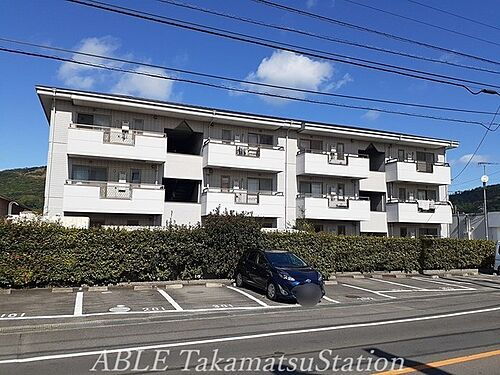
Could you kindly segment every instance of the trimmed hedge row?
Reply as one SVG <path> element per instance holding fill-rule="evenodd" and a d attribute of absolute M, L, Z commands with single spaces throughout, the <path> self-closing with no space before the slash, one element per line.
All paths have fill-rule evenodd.
<path fill-rule="evenodd" d="M 203 227 L 174 227 L 162 230 L 141 230 L 131 231 L 115 229 L 67 229 L 55 224 L 39 223 L 16 223 L 0 222 L 0 287 L 31 287 L 75 285 L 92 285 L 122 282 L 206 278 L 231 278 L 237 261 L 244 250 L 263 248 L 285 249 L 295 252 L 326 275 L 342 271 L 355 271 L 368 272 L 378 270 L 392 271 L 397 270 L 408 271 L 429 269 L 476 268 L 492 267 L 494 242 L 481 240 L 423 239 L 336 236 L 325 233 L 262 233 L 256 220 L 248 216 L 225 213 L 207 216 Z"/>

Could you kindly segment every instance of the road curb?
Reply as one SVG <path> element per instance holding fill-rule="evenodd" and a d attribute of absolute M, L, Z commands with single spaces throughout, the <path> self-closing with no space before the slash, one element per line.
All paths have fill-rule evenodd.
<path fill-rule="evenodd" d="M 90 292 L 103 292 L 108 291 L 108 287 L 106 286 L 92 286 L 88 288 L 89 293 Z"/>
<path fill-rule="evenodd" d="M 4 295 L 11 294 L 11 289 L 0 289 L 0 295 Z"/>
<path fill-rule="evenodd" d="M 68 288 L 62 287 L 58 287 L 56 288 L 52 288 L 51 291 L 53 293 L 70 293 L 74 292 L 74 289 L 69 287 Z"/>

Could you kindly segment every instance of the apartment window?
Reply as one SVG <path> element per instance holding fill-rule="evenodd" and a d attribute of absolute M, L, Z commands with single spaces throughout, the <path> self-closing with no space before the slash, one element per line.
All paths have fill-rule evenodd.
<path fill-rule="evenodd" d="M 337 234 L 340 235 L 346 235 L 346 226 L 344 225 L 338 225 L 337 230 Z"/>
<path fill-rule="evenodd" d="M 398 195 L 398 196 L 399 201 L 406 201 L 406 196 L 407 198 L 406 192 L 406 188 L 399 188 Z"/>
<path fill-rule="evenodd" d="M 400 237 L 408 237 L 408 231 L 406 227 L 401 227 L 400 230 Z"/>
<path fill-rule="evenodd" d="M 338 198 L 343 200 L 345 197 L 345 185 L 343 184 L 338 184 L 337 189 L 337 194 Z"/>
<path fill-rule="evenodd" d="M 99 167 L 79 165 L 72 165 L 72 180 L 91 181 L 107 181 L 107 169 L 103 167 Z"/>
<path fill-rule="evenodd" d="M 77 116 L 77 123 L 80 124 L 92 125 L 103 126 L 107 126 L 107 127 L 111 126 L 111 116 L 107 115 L 97 114 L 90 114 L 78 113 Z"/>
<path fill-rule="evenodd" d="M 436 191 L 434 190 L 428 190 L 420 189 L 418 190 L 417 191 L 417 199 L 422 200 L 432 200 L 436 201 Z"/>
<path fill-rule="evenodd" d="M 222 129 L 222 141 L 226 143 L 229 143 L 233 141 L 232 132 L 231 130 L 226 129 Z"/>
<path fill-rule="evenodd" d="M 403 149 L 399 149 L 398 152 L 398 161 L 402 162 L 405 161 L 405 150 Z"/>
<path fill-rule="evenodd" d="M 131 182 L 134 183 L 140 183 L 141 181 L 141 170 L 139 169 L 131 169 Z"/>
<path fill-rule="evenodd" d="M 321 140 L 317 140 L 301 139 L 299 143 L 299 146 L 300 150 L 305 151 L 309 151 L 313 150 L 320 151 L 323 149 L 323 143 Z"/>
<path fill-rule="evenodd" d="M 299 192 L 302 194 L 307 194 L 313 196 L 321 196 L 322 194 L 322 183 L 316 182 L 300 182 L 299 188 Z"/>
<path fill-rule="evenodd" d="M 230 176 L 221 176 L 221 190 L 225 191 L 229 191 L 230 189 Z"/>
<path fill-rule="evenodd" d="M 251 145 L 273 145 L 274 140 L 272 135 L 264 134 L 249 133 L 248 136 L 248 143 Z"/>
<path fill-rule="evenodd" d="M 345 148 L 343 143 L 337 143 L 337 160 L 344 160 L 345 156 Z"/>
<path fill-rule="evenodd" d="M 432 237 L 436 237 L 438 236 L 438 232 L 437 228 L 419 228 L 419 237 L 428 236 Z"/>
<path fill-rule="evenodd" d="M 272 179 L 262 178 L 248 178 L 247 183 L 247 188 L 249 192 L 271 192 L 272 190 Z"/>
<path fill-rule="evenodd" d="M 422 172 L 431 173 L 433 172 L 433 168 L 434 160 L 435 156 L 434 153 L 422 152 L 417 152 L 417 171 Z"/>
<path fill-rule="evenodd" d="M 144 120 L 142 119 L 134 119 L 133 122 L 133 128 L 134 130 L 143 131 L 144 129 Z"/>

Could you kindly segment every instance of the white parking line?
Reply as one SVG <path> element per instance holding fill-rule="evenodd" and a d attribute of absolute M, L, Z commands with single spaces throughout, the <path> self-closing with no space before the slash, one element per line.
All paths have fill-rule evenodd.
<path fill-rule="evenodd" d="M 341 302 L 338 301 L 330 298 L 326 296 L 323 296 L 323 300 L 324 299 L 327 301 L 334 303 L 340 304 Z"/>
<path fill-rule="evenodd" d="M 414 279 L 431 283 L 439 284 L 448 286 L 449 287 L 458 288 L 456 287 L 461 288 L 464 290 L 476 290 L 476 289 L 469 287 L 460 285 L 452 284 L 444 282 L 433 280 L 417 277 L 413 277 L 413 279 Z"/>
<path fill-rule="evenodd" d="M 173 306 L 175 310 L 180 311 L 184 310 L 183 309 L 167 292 L 161 289 L 157 289 L 158 292 Z"/>
<path fill-rule="evenodd" d="M 364 291 L 371 293 L 387 298 L 392 299 L 396 299 L 396 297 L 384 294 L 380 292 L 367 289 L 356 286 L 351 285 L 347 284 L 341 284 L 341 285 L 352 288 Z"/>
<path fill-rule="evenodd" d="M 425 289 L 423 288 L 417 287 L 404 284 L 390 281 L 378 279 L 373 278 L 375 279 L 369 279 L 376 281 L 390 284 L 400 286 L 407 288 L 419 290 Z"/>
<path fill-rule="evenodd" d="M 364 323 L 356 323 L 332 326 L 291 330 L 267 332 L 236 336 L 215 337 L 208 339 L 201 339 L 189 341 L 184 341 L 161 344 L 148 345 L 133 347 L 125 347 L 113 349 L 106 349 L 76 352 L 70 352 L 57 354 L 20 358 L 12 358 L 0 360 L 0 364 L 25 363 L 59 359 L 75 358 L 93 356 L 98 356 L 104 353 L 108 354 L 115 353 L 139 351 L 201 345 L 206 344 L 264 339 L 271 337 L 276 337 L 308 334 L 322 332 L 329 332 L 338 330 L 353 329 L 364 327 L 373 327 L 408 323 L 415 322 L 437 320 L 456 317 L 499 311 L 500 307 L 495 307 L 468 311 L 463 311 L 444 314 L 423 316 Z"/>
<path fill-rule="evenodd" d="M 226 287 L 239 293 L 254 301 L 255 302 L 264 307 L 271 307 L 270 305 L 246 292 L 235 287 L 230 286 L 226 286 Z"/>
<path fill-rule="evenodd" d="M 76 316 L 82 316 L 83 314 L 83 292 L 80 291 L 76 293 L 75 303 L 74 307 L 74 311 L 73 315 Z"/>

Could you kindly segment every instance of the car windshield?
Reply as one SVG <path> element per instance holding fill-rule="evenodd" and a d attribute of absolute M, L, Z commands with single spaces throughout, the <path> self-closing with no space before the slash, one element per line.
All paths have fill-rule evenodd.
<path fill-rule="evenodd" d="M 268 260 L 273 266 L 278 267 L 298 268 L 307 266 L 307 264 L 301 259 L 292 253 L 284 252 L 266 252 L 266 256 Z"/>

